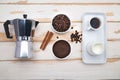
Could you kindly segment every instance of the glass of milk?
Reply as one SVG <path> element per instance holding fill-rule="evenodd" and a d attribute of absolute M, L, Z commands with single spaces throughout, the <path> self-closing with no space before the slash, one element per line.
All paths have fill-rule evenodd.
<path fill-rule="evenodd" d="M 103 43 L 99 42 L 90 42 L 92 43 L 88 43 L 87 48 L 88 53 L 91 55 L 99 55 L 103 54 L 104 48 L 104 47 Z"/>

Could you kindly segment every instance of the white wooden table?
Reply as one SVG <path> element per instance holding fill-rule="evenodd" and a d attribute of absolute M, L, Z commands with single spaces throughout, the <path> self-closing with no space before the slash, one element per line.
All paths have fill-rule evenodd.
<path fill-rule="evenodd" d="M 1 80 L 6 79 L 14 79 L 18 80 L 25 79 L 56 79 L 87 79 L 91 80 L 96 79 L 120 79 L 120 0 L 56 0 L 58 1 L 52 0 L 1 0 L 0 3 L 0 78 Z M 107 20 L 107 63 L 102 65 L 87 65 L 82 63 L 81 54 L 81 43 L 77 44 L 73 43 L 71 43 L 72 51 L 70 55 L 65 59 L 61 60 L 59 60 L 53 55 L 52 51 L 52 47 L 53 43 L 58 39 L 55 37 L 59 36 L 59 39 L 64 39 L 70 42 L 70 34 L 76 30 L 80 31 L 81 33 L 81 23 L 82 25 L 81 16 L 87 12 L 101 12 L 106 14 Z M 4 32 L 3 23 L 7 20 L 11 20 L 17 18 L 22 18 L 23 13 L 27 13 L 29 18 L 40 21 L 41 22 L 38 26 L 35 32 L 35 35 L 33 39 L 34 54 L 32 59 L 30 60 L 21 60 L 14 58 L 15 44 L 15 37 L 11 40 L 7 39 Z M 71 20 L 73 29 L 72 29 L 67 33 L 63 35 L 59 35 L 55 33 L 52 39 L 44 52 L 39 49 L 43 39 L 43 35 L 45 35 L 48 30 L 52 31 L 51 28 L 51 21 L 54 16 L 61 13 L 66 14 L 67 14 Z M 14 35 L 13 27 L 11 27 L 10 30 L 13 35 Z"/>

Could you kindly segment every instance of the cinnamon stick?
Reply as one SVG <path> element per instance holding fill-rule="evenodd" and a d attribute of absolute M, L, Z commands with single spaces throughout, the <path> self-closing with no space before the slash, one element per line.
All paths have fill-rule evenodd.
<path fill-rule="evenodd" d="M 31 36 L 34 37 L 35 29 L 31 31 Z"/>
<path fill-rule="evenodd" d="M 45 45 L 45 43 L 48 37 L 49 31 L 48 31 L 45 36 L 41 45 L 40 48 L 41 49 L 43 50 L 43 48 Z"/>
<path fill-rule="evenodd" d="M 44 39 L 40 47 L 40 49 L 44 50 L 50 41 L 53 35 L 53 33 L 49 31 L 48 30 L 47 34 L 46 34 Z"/>

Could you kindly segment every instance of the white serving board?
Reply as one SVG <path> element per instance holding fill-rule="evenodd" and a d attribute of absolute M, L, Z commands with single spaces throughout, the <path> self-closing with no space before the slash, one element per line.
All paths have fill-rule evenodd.
<path fill-rule="evenodd" d="M 82 24 L 82 35 L 83 33 L 82 40 L 82 59 L 84 63 L 89 64 L 101 64 L 106 62 L 106 22 L 105 15 L 101 13 L 87 13 L 83 15 L 82 18 L 83 23 Z M 104 45 L 104 50 L 102 54 L 97 56 L 90 55 L 87 50 L 86 47 L 89 42 L 102 42 Z M 101 23 L 99 30 L 91 31 L 88 30 L 89 25 L 89 21 L 92 20 L 90 19 L 94 17 L 96 17 L 100 19 Z"/>

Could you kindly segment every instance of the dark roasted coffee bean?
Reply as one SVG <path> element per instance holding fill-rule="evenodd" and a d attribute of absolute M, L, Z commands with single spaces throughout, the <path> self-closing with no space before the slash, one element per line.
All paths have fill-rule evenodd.
<path fill-rule="evenodd" d="M 70 28 L 73 29 L 73 27 Z"/>
<path fill-rule="evenodd" d="M 64 32 L 68 30 L 70 26 L 71 22 L 70 24 L 70 20 L 66 15 L 62 14 L 58 14 L 60 15 L 55 16 L 52 22 L 53 27 L 56 31 L 60 32 Z"/>
<path fill-rule="evenodd" d="M 58 35 L 56 38 L 59 39 Z"/>
<path fill-rule="evenodd" d="M 82 34 L 79 35 L 79 33 L 76 29 L 74 34 L 73 32 L 70 37 L 71 37 L 71 42 L 75 41 L 77 43 L 82 41 Z"/>
<path fill-rule="evenodd" d="M 75 41 L 74 40 L 74 34 L 72 32 L 71 37 L 71 42 Z"/>

